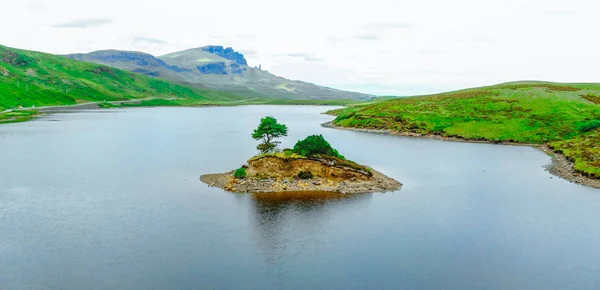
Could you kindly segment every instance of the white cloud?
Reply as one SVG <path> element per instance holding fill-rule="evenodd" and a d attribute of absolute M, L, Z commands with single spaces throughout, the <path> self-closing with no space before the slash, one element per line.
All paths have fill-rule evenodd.
<path fill-rule="evenodd" d="M 600 56 L 600 41 L 595 38 L 600 21 L 596 14 L 600 6 L 595 0 L 458 0 L 454 1 L 436 0 L 411 1 L 405 0 L 335 1 L 311 0 L 288 2 L 270 0 L 193 1 L 189 0 L 105 0 L 101 2 L 66 0 L 25 0 L 3 2 L 3 11 L 12 11 L 0 17 L 0 27 L 11 27 L 0 34 L 0 44 L 55 53 L 67 53 L 106 49 L 144 50 L 155 55 L 210 44 L 220 44 L 251 53 L 248 58 L 250 65 L 262 64 L 263 68 L 288 78 L 299 79 L 340 88 L 383 94 L 404 94 L 425 93 L 523 79 L 541 79 L 553 81 L 600 81 Z M 59 24 L 85 24 L 85 20 L 96 20 L 95 24 L 74 30 L 51 26 Z M 140 39 L 160 40 L 165 42 L 140 41 Z M 112 22 L 99 23 L 99 18 Z"/>
<path fill-rule="evenodd" d="M 109 24 L 113 21 L 111 19 L 103 18 L 91 18 L 87 19 L 80 19 L 74 20 L 67 22 L 62 22 L 55 24 L 51 25 L 54 27 L 61 28 L 88 28 L 100 26 L 108 24 Z"/>

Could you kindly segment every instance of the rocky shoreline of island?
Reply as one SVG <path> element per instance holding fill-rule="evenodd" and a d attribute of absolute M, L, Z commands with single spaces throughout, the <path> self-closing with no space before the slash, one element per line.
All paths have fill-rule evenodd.
<path fill-rule="evenodd" d="M 210 186 L 220 188 L 230 192 L 247 193 L 256 193 L 315 192 L 328 193 L 351 194 L 359 194 L 379 192 L 381 193 L 395 191 L 400 189 L 403 184 L 377 171 L 371 169 L 371 176 L 364 175 L 364 177 L 356 176 L 345 178 L 337 178 L 333 176 L 325 174 L 325 175 L 314 176 L 309 179 L 303 179 L 293 174 L 287 174 L 291 176 L 277 176 L 265 177 L 258 174 L 250 177 L 240 178 L 236 178 L 233 171 L 217 174 L 208 174 L 200 176 L 200 180 Z M 323 164 L 323 168 L 327 168 L 328 165 Z"/>

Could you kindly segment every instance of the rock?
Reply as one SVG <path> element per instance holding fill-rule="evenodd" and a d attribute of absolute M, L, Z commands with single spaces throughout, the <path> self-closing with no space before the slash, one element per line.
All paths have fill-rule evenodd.
<path fill-rule="evenodd" d="M 222 46 L 207 46 L 201 49 L 205 50 L 204 51 L 212 53 L 229 60 L 235 61 L 234 62 L 239 65 L 247 66 L 247 62 L 243 55 L 243 54 L 240 53 L 235 51 L 231 47 L 225 48 Z"/>
<path fill-rule="evenodd" d="M 227 74 L 226 65 L 223 61 L 218 63 L 210 63 L 205 65 L 199 66 L 197 66 L 197 70 L 204 74 L 218 74 L 225 75 Z"/>

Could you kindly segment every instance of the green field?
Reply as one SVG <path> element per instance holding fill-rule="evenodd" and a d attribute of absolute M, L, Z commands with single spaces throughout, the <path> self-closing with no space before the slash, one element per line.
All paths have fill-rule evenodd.
<path fill-rule="evenodd" d="M 575 168 L 582 173 L 592 177 L 600 178 L 600 127 L 600 84 L 566 84 L 535 82 L 518 82 L 433 95 L 398 99 L 347 108 L 333 111 L 337 117 L 333 124 L 344 127 L 390 130 L 390 131 L 495 142 L 508 142 L 542 144 L 547 144 L 575 161 Z"/>
<path fill-rule="evenodd" d="M 141 99 L 171 99 L 176 98 L 190 101 L 215 102 L 230 102 L 245 98 L 232 93 L 196 88 L 121 70 L 101 65 L 78 61 L 59 56 L 37 52 L 14 49 L 0 46 L 0 112 L 10 109 L 60 105 L 69 105 L 81 103 Z M 0 113 L 0 119 L 11 119 L 15 117 Z"/>

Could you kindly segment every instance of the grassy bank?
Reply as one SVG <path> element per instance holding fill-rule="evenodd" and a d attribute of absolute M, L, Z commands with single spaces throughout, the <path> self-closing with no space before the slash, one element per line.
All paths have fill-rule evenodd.
<path fill-rule="evenodd" d="M 338 116 L 333 123 L 338 126 L 357 128 L 388 130 L 394 132 L 428 135 L 494 142 L 508 142 L 542 144 L 548 144 L 558 152 L 564 154 L 575 162 L 575 169 L 590 177 L 600 178 L 600 142 L 599 138 L 600 122 L 600 84 L 565 84 L 534 82 L 518 82 L 432 95 L 391 100 L 372 104 L 356 106 L 330 112 Z"/>
<path fill-rule="evenodd" d="M 7 123 L 11 123 L 22 122 L 30 120 L 37 116 L 39 114 L 37 111 L 33 110 L 28 110 L 26 111 L 16 111 L 10 112 L 0 113 L 0 124 Z"/>

